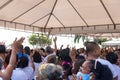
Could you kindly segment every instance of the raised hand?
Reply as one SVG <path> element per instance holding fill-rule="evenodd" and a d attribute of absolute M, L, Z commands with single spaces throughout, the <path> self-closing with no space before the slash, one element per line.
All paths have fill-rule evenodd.
<path fill-rule="evenodd" d="M 25 38 L 23 37 L 21 37 L 21 38 L 17 40 L 17 37 L 13 42 L 12 47 L 17 49 L 19 45 L 21 45 L 23 42 Z"/>
<path fill-rule="evenodd" d="M 17 38 L 13 41 L 12 48 L 12 52 L 9 63 L 4 72 L 5 73 L 0 73 L 0 75 L 3 79 L 4 80 L 10 80 L 12 73 L 12 72 L 16 65 L 16 55 L 18 52 L 18 46 L 22 44 L 25 38 L 23 37 L 21 37 L 21 38 L 17 40 Z"/>
<path fill-rule="evenodd" d="M 55 43 L 57 41 L 57 37 L 56 36 L 53 40 Z"/>

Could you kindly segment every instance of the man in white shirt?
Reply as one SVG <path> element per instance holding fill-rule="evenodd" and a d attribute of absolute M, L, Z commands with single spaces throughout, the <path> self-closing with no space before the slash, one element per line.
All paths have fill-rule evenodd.
<path fill-rule="evenodd" d="M 113 52 L 109 52 L 106 56 L 106 58 L 113 66 L 118 75 L 118 80 L 120 80 L 120 67 L 117 65 L 116 65 L 118 57 L 117 54 L 116 54 Z"/>

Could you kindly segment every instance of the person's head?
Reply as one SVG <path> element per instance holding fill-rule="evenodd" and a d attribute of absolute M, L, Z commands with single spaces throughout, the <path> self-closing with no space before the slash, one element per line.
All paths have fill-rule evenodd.
<path fill-rule="evenodd" d="M 41 48 L 39 49 L 45 53 L 45 49 L 43 48 Z"/>
<path fill-rule="evenodd" d="M 2 54 L 6 52 L 6 50 L 5 45 L 0 45 L 0 54 Z"/>
<path fill-rule="evenodd" d="M 24 53 L 30 55 L 30 49 L 27 45 L 24 49 Z"/>
<path fill-rule="evenodd" d="M 68 49 L 62 49 L 64 50 L 60 51 L 60 59 L 63 61 L 72 62 L 72 60 L 69 54 L 70 52 L 71 51 L 67 48 Z"/>
<path fill-rule="evenodd" d="M 88 61 L 86 61 L 82 64 L 81 69 L 82 73 L 87 74 L 89 74 L 91 70 L 92 66 L 91 62 L 87 60 Z"/>
<path fill-rule="evenodd" d="M 113 52 L 109 52 L 108 54 L 107 52 L 106 58 L 110 63 L 115 64 L 117 63 L 118 56 L 116 56 L 118 55 Z"/>
<path fill-rule="evenodd" d="M 91 72 L 92 72 L 96 75 L 97 75 L 96 72 L 97 70 L 98 74 L 101 70 L 102 64 L 96 60 L 86 60 L 82 65 L 81 69 L 83 73 L 88 74 Z"/>
<path fill-rule="evenodd" d="M 86 52 L 88 56 L 91 55 L 97 58 L 98 57 L 100 56 L 100 49 L 99 45 L 95 42 L 88 42 L 85 44 L 86 48 Z"/>
<path fill-rule="evenodd" d="M 62 70 L 61 66 L 50 63 L 46 63 L 41 65 L 40 66 L 38 69 L 38 75 L 40 79 L 41 80 L 58 80 L 62 74 Z"/>
<path fill-rule="evenodd" d="M 81 55 L 77 55 L 76 57 L 75 55 L 76 60 L 85 60 L 85 57 Z"/>
<path fill-rule="evenodd" d="M 24 56 L 22 56 L 18 59 L 17 68 L 23 68 L 27 67 L 29 62 L 28 57 L 23 55 Z"/>
<path fill-rule="evenodd" d="M 47 46 L 45 50 L 47 54 L 51 54 L 52 52 L 52 48 L 49 46 Z"/>
<path fill-rule="evenodd" d="M 41 56 L 45 57 L 46 56 L 45 52 L 44 52 L 41 50 L 37 51 L 39 52 Z"/>
<path fill-rule="evenodd" d="M 42 61 L 42 59 L 40 53 L 37 51 L 36 50 L 33 56 L 33 61 L 37 63 L 43 62 Z"/>
<path fill-rule="evenodd" d="M 50 55 L 47 59 L 47 63 L 50 63 L 57 64 L 57 59 L 56 55 Z"/>
<path fill-rule="evenodd" d="M 80 48 L 80 53 L 84 53 L 85 51 L 85 49 L 84 48 Z"/>

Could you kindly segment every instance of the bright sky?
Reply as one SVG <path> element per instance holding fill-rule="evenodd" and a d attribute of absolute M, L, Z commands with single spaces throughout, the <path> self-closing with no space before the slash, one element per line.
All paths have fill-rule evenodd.
<path fill-rule="evenodd" d="M 0 28 L 0 33 L 1 39 L 0 37 L 0 42 L 5 42 L 6 45 L 8 45 L 12 43 L 16 37 L 18 38 L 22 37 L 22 36 L 26 38 L 23 44 L 25 45 L 29 45 L 28 40 L 27 42 L 28 38 L 27 38 L 31 33 L 20 32 L 12 30 L 8 30 L 6 29 Z"/>
<path fill-rule="evenodd" d="M 7 46 L 8 45 L 12 43 L 12 41 L 16 38 L 14 37 L 20 38 L 21 37 L 25 37 L 26 38 L 23 44 L 24 46 L 28 46 L 32 47 L 28 42 L 28 36 L 32 34 L 33 33 L 21 32 L 17 31 L 9 30 L 2 28 L 0 28 L 0 33 L 1 39 L 0 37 L 0 42 L 5 42 Z M 58 49 L 62 44 L 64 49 L 69 43 L 70 48 L 71 47 L 77 46 L 75 47 L 78 48 L 83 47 L 83 45 L 81 44 L 83 44 L 81 40 L 79 44 L 77 43 L 78 44 L 74 44 L 74 38 L 72 37 L 61 36 L 63 35 L 59 36 L 57 36 L 57 43 Z M 51 45 L 52 47 L 54 46 L 52 45 Z"/>

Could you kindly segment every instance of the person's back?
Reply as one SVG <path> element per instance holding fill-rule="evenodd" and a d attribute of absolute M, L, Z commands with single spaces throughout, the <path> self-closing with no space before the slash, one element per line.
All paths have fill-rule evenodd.
<path fill-rule="evenodd" d="M 100 61 L 94 60 L 90 60 L 91 64 L 93 64 L 92 67 L 91 72 L 93 72 L 95 74 L 96 80 L 113 80 L 113 76 L 111 71 L 107 65 L 104 65 L 99 62 Z"/>
<path fill-rule="evenodd" d="M 11 80 L 28 80 L 28 77 L 27 76 L 24 72 L 24 71 L 19 68 L 15 68 L 17 69 L 13 70 L 13 74 L 12 75 Z"/>
<path fill-rule="evenodd" d="M 16 79 L 13 80 L 19 80 L 17 78 L 19 77 L 20 78 L 22 74 L 22 72 L 24 76 L 27 76 L 27 80 L 31 78 L 33 72 L 33 68 L 28 66 L 28 64 L 29 60 L 27 56 L 23 55 L 20 57 L 18 57 L 18 63 L 16 68 L 13 73 L 12 77 Z M 19 74 L 16 73 L 19 72 Z M 16 76 L 18 77 L 13 77 Z M 24 74 L 25 72 L 25 75 Z M 22 79 L 21 78 L 21 80 L 22 80 Z"/>
<path fill-rule="evenodd" d="M 101 79 L 100 80 L 113 80 L 113 75 L 111 71 L 107 65 L 102 65 L 102 70 L 101 73 L 102 75 L 101 75 Z M 99 79 L 98 80 L 99 80 Z"/>
<path fill-rule="evenodd" d="M 102 64 L 107 66 L 111 71 L 113 75 L 113 77 L 116 77 L 117 75 L 113 66 L 110 62 L 104 59 L 98 58 L 99 59 L 95 59 L 98 61 Z"/>
<path fill-rule="evenodd" d="M 37 77 L 37 72 L 38 68 L 41 64 L 42 60 L 40 53 L 37 51 L 35 51 L 33 57 L 33 61 L 35 69 L 34 70 L 32 77 L 32 80 L 36 75 Z"/>

